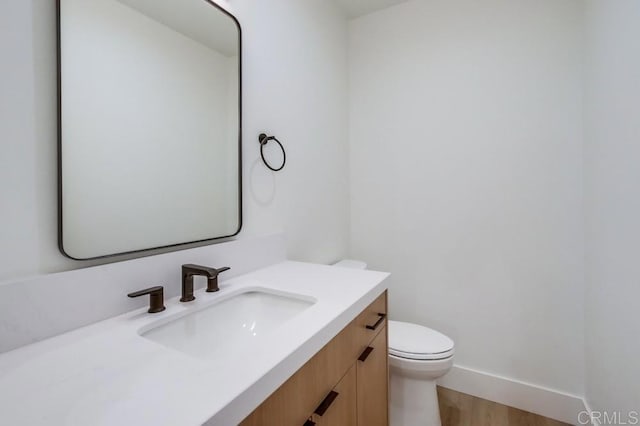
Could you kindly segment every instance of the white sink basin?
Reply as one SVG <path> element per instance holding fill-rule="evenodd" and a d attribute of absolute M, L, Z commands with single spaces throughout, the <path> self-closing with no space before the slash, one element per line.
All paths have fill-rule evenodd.
<path fill-rule="evenodd" d="M 302 296 L 277 294 L 261 290 L 248 290 L 219 302 L 169 321 L 141 333 L 143 337 L 193 356 L 208 359 L 214 359 L 222 353 L 241 350 L 250 350 L 256 340 L 273 331 L 315 303 L 311 298 Z"/>

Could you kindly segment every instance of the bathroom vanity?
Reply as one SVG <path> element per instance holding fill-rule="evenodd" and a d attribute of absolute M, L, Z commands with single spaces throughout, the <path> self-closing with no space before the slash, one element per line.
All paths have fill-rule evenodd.
<path fill-rule="evenodd" d="M 345 426 L 356 425 L 365 426 L 388 425 L 388 371 L 386 315 L 387 309 L 386 291 L 366 308 L 335 337 L 251 414 L 242 422 L 242 426 L 317 425 Z"/>
<path fill-rule="evenodd" d="M 20 425 L 155 425 L 302 425 L 306 424 L 356 425 L 387 424 L 386 273 L 286 261 L 221 281 L 218 293 L 195 290 L 195 301 L 182 303 L 175 297 L 165 301 L 166 311 L 149 315 L 146 307 L 35 343 L 0 354 L 0 410 L 4 423 Z M 69 272 L 55 275 L 72 277 L 81 272 Z M 93 267 L 80 273 L 89 276 Z"/>

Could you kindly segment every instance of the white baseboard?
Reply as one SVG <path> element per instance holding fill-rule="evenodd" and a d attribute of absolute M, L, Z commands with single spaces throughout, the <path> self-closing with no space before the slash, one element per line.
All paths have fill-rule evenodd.
<path fill-rule="evenodd" d="M 539 386 L 457 365 L 455 365 L 450 372 L 438 381 L 439 385 L 453 390 L 523 410 L 571 424 L 577 424 L 579 413 L 588 409 L 582 397 Z"/>
<path fill-rule="evenodd" d="M 588 403 L 585 398 L 584 403 L 584 411 L 588 412 L 589 414 L 589 419 L 592 421 L 589 423 L 587 423 L 591 426 L 601 426 L 600 422 L 593 416 L 592 415 L 592 411 L 589 404 Z"/>

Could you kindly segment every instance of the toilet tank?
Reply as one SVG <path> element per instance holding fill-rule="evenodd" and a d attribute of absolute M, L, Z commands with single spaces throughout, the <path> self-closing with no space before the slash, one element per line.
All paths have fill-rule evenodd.
<path fill-rule="evenodd" d="M 333 264 L 333 266 L 356 269 L 361 269 L 363 270 L 367 268 L 367 263 L 359 260 L 343 259 Z"/>

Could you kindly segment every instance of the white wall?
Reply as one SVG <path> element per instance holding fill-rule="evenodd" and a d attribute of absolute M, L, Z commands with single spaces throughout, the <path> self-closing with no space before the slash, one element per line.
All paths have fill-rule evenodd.
<path fill-rule="evenodd" d="M 620 411 L 624 420 L 631 409 L 640 412 L 640 308 L 640 271 L 639 252 L 640 230 L 640 84 L 640 2 L 629 0 L 596 1 L 587 1 L 586 28 L 587 62 L 585 132 L 585 170 L 587 219 L 586 236 L 587 257 L 586 266 L 587 287 L 586 308 L 586 398 L 594 410 Z"/>
<path fill-rule="evenodd" d="M 243 27 L 244 179 L 244 228 L 241 237 L 285 230 L 288 238 L 288 254 L 291 259 L 327 262 L 343 257 L 347 250 L 349 221 L 348 206 L 347 114 L 346 95 L 347 80 L 346 21 L 341 11 L 331 2 L 320 0 L 276 0 L 265 2 L 234 0 L 230 7 Z M 47 272 L 73 269 L 90 263 L 66 260 L 57 250 L 56 151 L 56 120 L 55 13 L 54 2 L 40 0 L 0 2 L 0 48 L 3 53 L 0 86 L 0 197 L 0 280 Z M 275 174 L 268 171 L 259 161 L 258 133 L 263 130 L 275 134 L 286 145 L 288 164 L 282 172 Z"/>
<path fill-rule="evenodd" d="M 349 206 L 347 124 L 347 22 L 342 12 L 333 2 L 324 0 L 274 0 L 266 1 L 234 0 L 225 2 L 240 21 L 243 29 L 244 69 L 244 178 L 245 222 L 243 234 L 258 234 L 268 230 L 284 230 L 288 240 L 288 254 L 291 259 L 328 263 L 344 257 L 347 252 L 349 233 Z M 286 148 L 287 164 L 281 172 L 274 173 L 267 170 L 261 162 L 257 136 L 261 131 L 276 135 Z M 264 152 L 277 163 L 280 153 L 271 142 Z"/>
<path fill-rule="evenodd" d="M 56 102 L 55 80 L 55 23 L 53 2 L 42 1 L 26 2 L 15 0 L 0 3 L 0 49 L 3 53 L 1 61 L 2 76 L 0 85 L 0 279 L 30 274 L 53 267 L 70 268 L 73 264 L 57 253 L 56 238 L 56 144 L 55 108 Z M 36 13 L 31 3 L 35 5 L 43 13 Z"/>
<path fill-rule="evenodd" d="M 435 0 L 409 2 L 356 19 L 350 23 L 350 60 L 351 256 L 367 260 L 372 268 L 390 271 L 390 311 L 393 318 L 426 324 L 451 336 L 457 342 L 456 364 L 579 395 L 583 394 L 583 331 L 582 156 L 581 5 L 580 1 Z"/>

